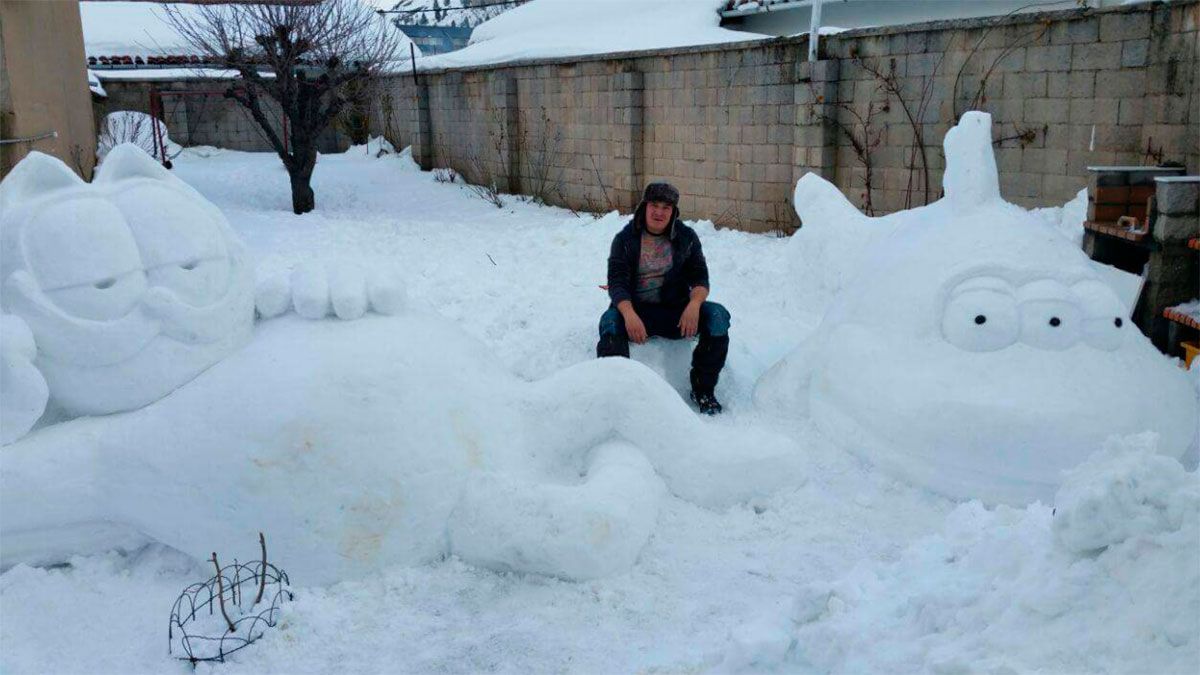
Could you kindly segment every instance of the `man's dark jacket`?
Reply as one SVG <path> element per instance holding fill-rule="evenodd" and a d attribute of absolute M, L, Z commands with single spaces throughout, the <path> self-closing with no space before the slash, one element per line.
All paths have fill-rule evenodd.
<path fill-rule="evenodd" d="M 699 286 L 709 287 L 708 270 L 699 239 L 694 231 L 679 220 L 679 212 L 676 208 L 666 234 L 670 239 L 672 251 L 672 263 L 665 275 L 661 293 L 661 303 L 667 305 L 685 305 L 689 301 L 691 288 Z M 608 293 L 614 306 L 624 300 L 634 301 L 637 273 L 640 259 L 641 239 L 645 226 L 645 203 L 641 203 L 636 211 L 634 217 L 614 238 L 608 260 Z"/>

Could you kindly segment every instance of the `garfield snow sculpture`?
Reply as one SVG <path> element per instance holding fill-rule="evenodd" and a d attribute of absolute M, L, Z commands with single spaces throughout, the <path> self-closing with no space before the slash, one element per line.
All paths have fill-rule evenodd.
<path fill-rule="evenodd" d="M 135 409 L 163 397 L 246 342 L 254 325 L 253 280 L 243 249 L 218 209 L 135 147 L 126 144 L 113 150 L 91 184 L 84 183 L 60 161 L 36 152 L 20 163 L 0 186 L 0 303 L 11 324 L 26 323 L 37 351 L 32 363 L 48 385 L 49 399 L 69 415 L 100 414 Z M 4 424 L 4 441 L 11 441 L 33 426 L 27 415 Z"/>
<path fill-rule="evenodd" d="M 1112 436 L 1157 431 L 1162 452 L 1180 458 L 1193 442 L 1197 419 L 1197 398 L 1180 370 L 1150 344 L 1127 319 L 1129 313 L 1082 252 L 1024 210 L 1001 199 L 992 148 L 990 115 L 969 112 L 945 137 L 945 198 L 928 206 L 875 219 L 860 215 L 833 185 L 812 174 L 802 177 L 795 190 L 795 207 L 803 222 L 797 246 L 855 231 L 866 238 L 858 267 L 844 281 L 814 335 L 761 378 L 754 395 L 759 404 L 810 417 L 831 438 L 893 475 L 953 497 L 1016 504 L 1051 499 L 1063 471 L 1078 465 Z"/>
<path fill-rule="evenodd" d="M 107 157 L 94 184 L 83 184 L 56 160 L 34 154 L 0 186 L 4 201 L 3 403 L 5 444 L 0 453 L 0 566 L 58 562 L 75 555 L 159 541 L 203 560 L 214 550 L 250 559 L 259 530 L 271 538 L 273 553 L 305 585 L 358 577 L 388 565 L 425 563 L 450 554 L 487 567 L 581 579 L 627 570 L 654 530 L 661 497 L 668 491 L 696 503 L 721 507 L 797 481 L 798 448 L 777 435 L 717 426 L 696 419 L 672 388 L 641 364 L 619 359 L 589 361 L 530 384 L 497 365 L 481 344 L 447 321 L 408 309 L 400 286 L 380 276 L 309 266 L 255 287 L 242 248 L 218 210 L 135 148 L 117 147 Z M 48 400 L 78 418 L 33 426 Z M 316 320 L 331 315 L 355 321 Z"/>

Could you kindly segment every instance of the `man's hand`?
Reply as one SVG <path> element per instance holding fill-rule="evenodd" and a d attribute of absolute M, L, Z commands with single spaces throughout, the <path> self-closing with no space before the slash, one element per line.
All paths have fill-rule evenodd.
<path fill-rule="evenodd" d="M 624 321 L 628 338 L 633 342 L 637 344 L 642 344 L 646 342 L 648 338 L 647 332 L 644 324 L 634 309 L 630 301 L 626 300 L 618 304 L 618 310 L 621 314 Z"/>
<path fill-rule="evenodd" d="M 678 323 L 682 336 L 686 338 L 694 337 L 698 331 L 699 318 L 701 302 L 691 301 L 685 308 Z"/>

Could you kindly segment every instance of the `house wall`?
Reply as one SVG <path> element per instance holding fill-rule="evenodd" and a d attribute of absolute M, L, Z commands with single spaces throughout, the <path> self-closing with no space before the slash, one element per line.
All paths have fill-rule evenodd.
<path fill-rule="evenodd" d="M 4 0 L 0 5 L 0 139 L 27 139 L 54 133 L 58 135 L 30 142 L 0 143 L 0 178 L 31 151 L 36 150 L 58 157 L 86 178 L 90 178 L 95 158 L 95 138 L 78 1 L 46 2 L 35 0 Z"/>
<path fill-rule="evenodd" d="M 801 38 L 435 71 L 393 76 L 385 83 L 386 101 L 375 114 L 375 132 L 387 131 L 395 142 L 414 146 L 414 155 L 425 168 L 452 167 L 475 183 L 494 183 L 503 191 L 539 194 L 550 203 L 591 210 L 632 207 L 641 186 L 653 179 L 666 179 L 680 187 L 684 214 L 749 231 L 788 230 L 797 225 L 790 203 L 792 187 L 800 175 L 812 170 L 834 181 L 854 201 L 880 214 L 938 198 L 942 168 L 941 141 L 957 114 L 973 106 L 993 113 L 996 130 L 1001 187 L 1006 199 L 1029 206 L 1063 203 L 1085 186 L 1087 165 L 1179 162 L 1195 174 L 1200 168 L 1197 40 L 1200 4 L 1193 1 L 1050 12 L 851 31 L 822 39 L 820 62 L 807 63 L 807 39 Z M 862 123 L 873 101 L 869 138 L 870 186 L 862 157 L 849 138 L 864 139 Z M 914 140 L 919 131 L 927 160 L 929 191 Z"/>

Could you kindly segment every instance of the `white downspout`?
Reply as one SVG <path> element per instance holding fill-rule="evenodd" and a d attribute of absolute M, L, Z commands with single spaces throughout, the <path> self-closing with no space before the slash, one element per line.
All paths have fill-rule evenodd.
<path fill-rule="evenodd" d="M 821 24 L 821 14 L 822 0 L 812 0 L 810 20 L 809 45 L 808 61 L 813 62 L 817 61 L 819 31 Z"/>

